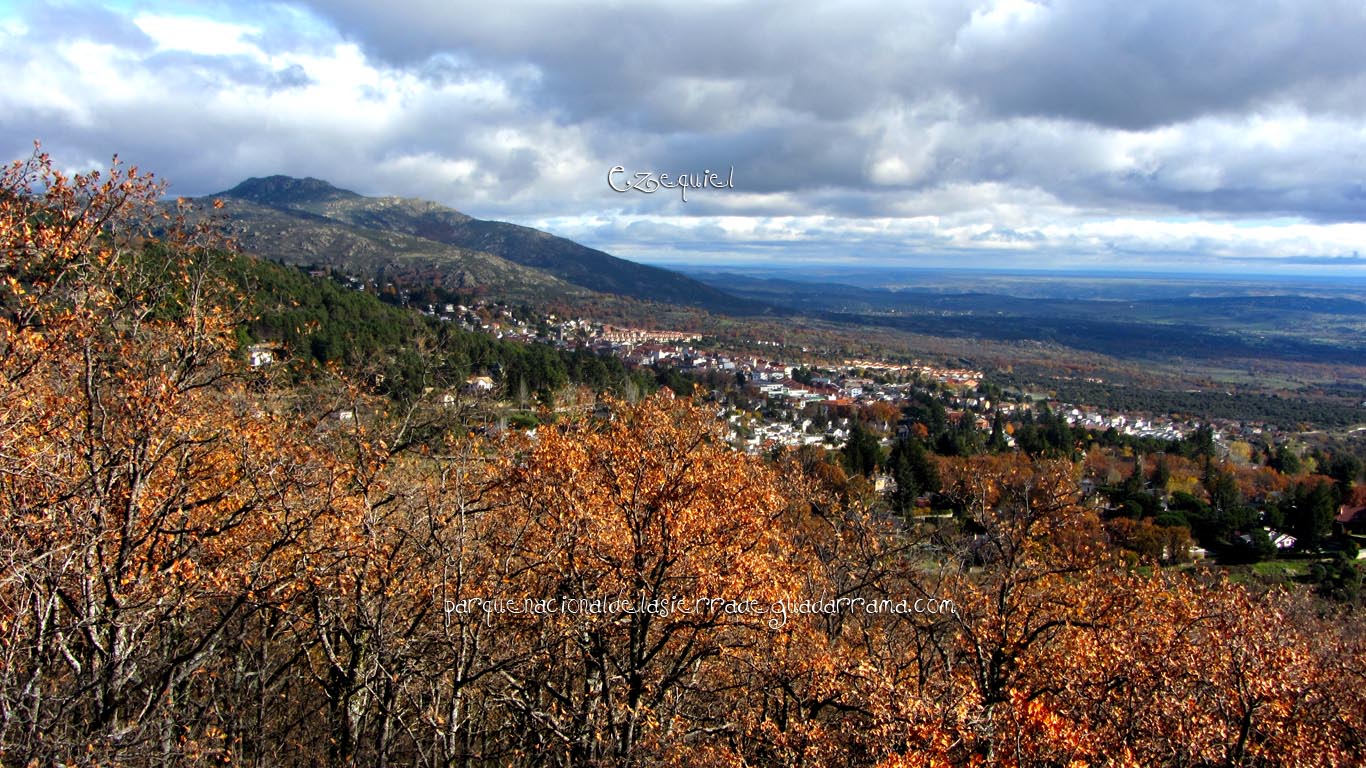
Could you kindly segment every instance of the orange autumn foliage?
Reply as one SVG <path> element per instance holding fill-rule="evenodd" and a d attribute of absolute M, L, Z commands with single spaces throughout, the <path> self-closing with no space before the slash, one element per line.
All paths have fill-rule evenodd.
<path fill-rule="evenodd" d="M 0 683 L 7 718 L 2 755 L 56 756 L 90 750 L 145 760 L 223 754 L 223 722 L 179 706 L 204 680 L 201 675 L 234 626 L 264 601 L 287 599 L 299 590 L 289 564 L 315 544 L 311 535 L 345 514 L 349 470 L 319 455 L 286 420 L 251 408 L 234 373 L 231 298 L 212 272 L 211 242 L 199 233 L 176 227 L 156 203 L 161 187 L 135 169 L 68 178 L 52 169 L 47 155 L 38 154 L 0 176 L 0 246 L 5 284 L 0 329 L 0 496 L 7 514 L 0 540 L 7 566 L 0 597 L 7 618 L 0 627 Z"/>
<path fill-rule="evenodd" d="M 1164 545 L 1143 524 L 1103 523 L 1079 498 L 1079 475 L 1119 469 L 1097 454 L 1078 464 L 1008 455 L 941 460 L 942 500 L 956 519 L 908 523 L 885 514 L 880 498 L 811 448 L 761 460 L 729 449 L 712 410 L 661 394 L 636 403 L 608 402 L 609 416 L 544 423 L 533 437 L 471 435 L 462 423 L 432 421 L 424 442 L 411 437 L 417 406 L 401 414 L 340 375 L 305 390 L 250 386 L 233 337 L 239 300 L 216 272 L 215 241 L 175 220 L 154 182 L 132 170 L 66 179 L 40 154 L 0 177 L 0 667 L 0 764 L 704 766 L 1348 766 L 1366 763 L 1366 651 L 1359 617 L 1331 615 L 1301 594 L 1255 592 L 1128 563 L 1109 542 L 1118 536 L 1153 554 Z M 1247 492 L 1274 492 L 1276 476 L 1248 471 Z M 866 606 L 932 606 L 933 610 L 868 610 Z M 352 421 L 325 418 L 344 405 Z"/>
<path fill-rule="evenodd" d="M 784 555 L 779 516 L 785 505 L 773 474 L 755 460 L 735 455 L 723 442 L 719 425 L 698 407 L 660 394 L 634 405 L 615 404 L 615 419 L 606 425 L 584 422 L 539 432 L 533 444 L 504 457 L 496 492 L 499 522 L 488 543 L 502 566 L 495 596 L 513 600 L 546 600 L 562 609 L 538 616 L 496 617 L 499 629 L 538 650 L 513 676 L 516 705 L 524 715 L 553 723 L 558 743 L 548 745 L 588 762 L 627 758 L 641 744 L 652 751 L 664 739 L 681 738 L 715 725 L 711 716 L 687 706 L 680 692 L 706 690 L 719 683 L 730 657 L 752 644 L 767 620 L 755 611 L 794 591 L 799 578 Z"/>

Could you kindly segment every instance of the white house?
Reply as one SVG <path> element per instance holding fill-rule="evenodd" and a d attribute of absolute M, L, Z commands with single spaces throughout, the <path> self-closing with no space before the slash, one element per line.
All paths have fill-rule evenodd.
<path fill-rule="evenodd" d="M 273 363 L 275 361 L 274 352 L 269 346 L 262 344 L 255 344 L 248 347 L 248 356 L 249 362 L 252 367 L 259 367 Z"/>
<path fill-rule="evenodd" d="M 494 388 L 493 380 L 487 376 L 470 376 L 464 384 L 464 389 L 468 392 L 479 394 L 491 392 Z"/>

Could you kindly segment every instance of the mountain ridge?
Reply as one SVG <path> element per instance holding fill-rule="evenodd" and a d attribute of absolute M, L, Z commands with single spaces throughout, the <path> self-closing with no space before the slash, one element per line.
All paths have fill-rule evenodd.
<path fill-rule="evenodd" d="M 474 218 L 455 209 L 431 201 L 399 197 L 370 197 L 337 187 L 323 180 L 276 175 L 248 178 L 231 189 L 208 197 L 242 201 L 299 217 L 317 217 L 361 230 L 415 238 L 457 249 L 468 259 L 471 254 L 482 254 L 541 273 L 580 289 L 724 312 L 748 310 L 753 303 L 672 270 L 636 263 L 543 231 L 512 223 Z M 508 274 L 514 284 L 491 287 L 516 290 L 522 278 Z M 326 258 L 325 251 L 313 255 Z"/>
<path fill-rule="evenodd" d="M 391 282 L 437 288 L 450 292 L 477 292 L 482 289 L 500 292 L 510 298 L 534 300 L 546 297 L 587 295 L 587 291 L 541 271 L 528 268 L 493 255 L 394 232 L 359 227 L 306 211 L 281 209 L 234 197 L 220 197 L 224 208 L 215 212 L 225 217 L 221 228 L 245 252 L 277 262 L 298 266 L 327 266 L 383 284 Z"/>
<path fill-rule="evenodd" d="M 311 177 L 298 178 L 278 174 L 265 177 L 249 177 L 229 190 L 218 193 L 216 197 L 234 197 L 274 207 L 293 199 L 316 200 L 324 196 L 357 198 L 362 196 L 352 191 L 339 188 L 327 181 Z"/>

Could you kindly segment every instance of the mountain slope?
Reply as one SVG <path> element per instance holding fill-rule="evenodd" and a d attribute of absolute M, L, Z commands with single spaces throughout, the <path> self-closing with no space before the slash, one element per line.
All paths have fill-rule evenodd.
<path fill-rule="evenodd" d="M 277 262 L 302 266 L 325 265 L 378 280 L 415 283 L 452 291 L 488 290 L 516 299 L 537 299 L 587 294 L 585 290 L 545 273 L 487 254 L 400 233 L 365 228 L 301 211 L 270 207 L 227 195 L 223 199 L 227 234 L 235 239 L 244 251 Z"/>
<path fill-rule="evenodd" d="M 476 219 L 449 208 L 426 201 L 395 197 L 371 198 L 338 188 L 319 180 L 276 176 L 250 179 L 218 196 L 241 200 L 295 214 L 308 214 L 371 231 L 392 233 L 451 246 L 467 252 L 480 252 L 552 275 L 581 288 L 636 298 L 724 311 L 741 309 L 746 303 L 718 289 L 669 270 L 635 263 L 538 230 L 509 223 Z"/>

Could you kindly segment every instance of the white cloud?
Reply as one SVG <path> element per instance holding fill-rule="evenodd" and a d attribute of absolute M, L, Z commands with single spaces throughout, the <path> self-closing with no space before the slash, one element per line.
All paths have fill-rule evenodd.
<path fill-rule="evenodd" d="M 132 18 L 133 23 L 151 38 L 160 50 L 175 50 L 210 56 L 250 55 L 259 56 L 261 52 L 258 47 L 243 38 L 261 33 L 260 27 L 189 16 L 172 16 L 143 13 Z"/>
<path fill-rule="evenodd" d="M 117 153 L 172 180 L 182 195 L 215 192 L 254 174 L 312 175 L 366 193 L 424 196 L 480 216 L 512 218 L 640 258 L 1013 259 L 1012 263 L 1056 264 L 1080 258 L 1190 266 L 1227 259 L 1323 258 L 1366 250 L 1360 203 L 1366 196 L 1366 118 L 1351 94 L 1366 93 L 1366 59 L 1356 33 L 1366 33 L 1366 13 L 1333 0 L 1331 10 L 1277 4 L 1255 19 L 1166 0 L 1141 13 L 1116 1 L 1092 6 L 1022 1 L 909 5 L 870 1 L 801 12 L 770 2 L 670 6 L 558 3 L 492 8 L 435 2 L 341 0 L 324 4 L 272 3 L 131 11 L 92 5 L 0 11 L 0 63 L 11 76 L 0 94 L 0 149 L 17 157 L 38 137 L 58 156 L 80 163 Z M 619 195 L 606 186 L 606 170 L 619 163 L 631 170 L 676 172 L 735 166 L 736 188 L 677 195 Z"/>

